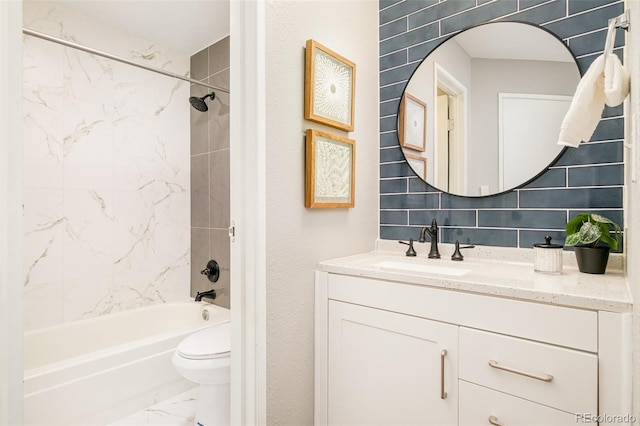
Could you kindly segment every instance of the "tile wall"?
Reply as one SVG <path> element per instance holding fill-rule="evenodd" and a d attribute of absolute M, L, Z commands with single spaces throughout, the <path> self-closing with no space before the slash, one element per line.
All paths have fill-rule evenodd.
<path fill-rule="evenodd" d="M 215 100 L 206 99 L 209 109 L 204 113 L 191 108 L 191 252 L 192 256 L 191 277 L 191 292 L 193 297 L 197 293 L 214 288 L 217 292 L 216 304 L 229 308 L 230 302 L 230 242 L 228 234 L 230 223 L 230 141 L 229 94 L 216 90 Z M 229 36 L 191 56 L 191 70 L 192 78 L 223 88 L 229 88 L 230 71 Z M 200 272 L 206 265 L 210 258 L 216 260 L 221 268 L 221 275 L 218 283 L 212 284 Z M 192 96 L 203 96 L 211 91 L 205 87 L 192 85 L 191 90 Z"/>
<path fill-rule="evenodd" d="M 525 186 L 509 192 L 484 198 L 460 197 L 441 192 L 417 178 L 407 165 L 399 147 L 396 130 L 397 114 L 400 98 L 409 78 L 424 56 L 453 34 L 472 25 L 494 20 L 509 21 L 523 21 L 540 25 L 561 37 L 576 57 L 582 74 L 603 50 L 608 19 L 622 14 L 624 2 L 617 0 L 443 0 L 380 0 L 380 179 L 380 238 L 396 240 L 418 237 L 420 228 L 435 218 L 441 226 L 441 241 L 510 247 L 530 247 L 550 235 L 557 241 L 564 240 L 564 223 L 576 212 L 587 210 L 600 212 L 621 224 L 623 220 L 623 192 L 624 180 L 623 147 L 624 123 L 622 107 L 605 108 L 602 119 L 591 140 L 582 144 L 579 149 L 567 149 L 547 171 Z M 624 38 L 623 30 L 617 30 L 616 53 L 621 57 Z"/>
<path fill-rule="evenodd" d="M 24 36 L 23 66 L 24 164 L 24 329 L 34 329 L 151 304 L 187 299 L 189 293 L 189 158 L 188 145 L 189 123 L 188 84 L 180 81 L 29 36 Z M 24 2 L 24 27 L 184 75 L 189 70 L 189 58 L 82 16 L 58 5 L 44 2 Z"/>

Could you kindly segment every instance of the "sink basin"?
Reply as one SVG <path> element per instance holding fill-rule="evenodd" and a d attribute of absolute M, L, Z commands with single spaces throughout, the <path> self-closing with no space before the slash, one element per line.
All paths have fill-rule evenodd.
<path fill-rule="evenodd" d="M 454 276 L 461 276 L 466 274 L 471 271 L 468 269 L 422 263 L 414 262 L 405 262 L 390 260 L 385 260 L 372 265 L 383 269 L 388 269 L 406 272 L 416 272 L 430 274 Z"/>

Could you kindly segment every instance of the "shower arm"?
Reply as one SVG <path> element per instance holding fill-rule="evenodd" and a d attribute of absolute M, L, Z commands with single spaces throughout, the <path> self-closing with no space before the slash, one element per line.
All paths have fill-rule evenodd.
<path fill-rule="evenodd" d="M 157 68 L 138 63 L 130 60 L 107 53 L 59 38 L 25 28 L 22 29 L 24 34 L 39 38 L 89 53 L 130 65 L 167 76 L 175 78 L 212 89 L 226 93 L 230 93 L 228 89 L 223 88 L 206 83 Z"/>

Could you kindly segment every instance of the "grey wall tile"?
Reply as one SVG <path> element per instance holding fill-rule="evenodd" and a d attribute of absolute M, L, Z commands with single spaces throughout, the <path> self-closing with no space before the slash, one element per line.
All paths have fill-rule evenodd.
<path fill-rule="evenodd" d="M 468 9 L 476 5 L 476 0 L 456 0 L 452 1 L 441 2 L 434 6 L 413 14 L 409 18 L 409 28 L 415 28 L 430 23 L 434 22 L 443 18 Z"/>
<path fill-rule="evenodd" d="M 414 176 L 412 179 L 409 179 L 409 192 L 427 192 L 440 193 L 440 191 L 432 186 L 428 184 L 422 179 Z"/>
<path fill-rule="evenodd" d="M 546 3 L 542 5 L 528 9 L 516 14 L 508 16 L 505 20 L 512 21 L 523 21 L 536 24 L 542 24 L 565 17 L 566 15 L 566 0 L 556 0 L 549 3 Z"/>
<path fill-rule="evenodd" d="M 380 180 L 379 182 L 380 194 L 393 193 L 403 193 L 407 192 L 407 178 L 400 178 L 398 179 L 390 179 Z"/>
<path fill-rule="evenodd" d="M 407 50 L 402 50 L 380 57 L 379 63 L 379 67 L 381 71 L 394 67 L 406 64 L 407 62 Z"/>
<path fill-rule="evenodd" d="M 379 16 L 380 25 L 382 25 L 430 6 L 436 4 L 439 0 L 406 0 L 380 11 Z"/>
<path fill-rule="evenodd" d="M 595 53 L 603 53 L 606 37 L 607 29 L 602 30 L 569 39 L 569 47 L 575 56 L 580 56 Z M 624 45 L 624 31 L 618 30 L 616 33 L 616 40 L 614 46 L 616 47 L 620 47 Z"/>
<path fill-rule="evenodd" d="M 227 36 L 209 47 L 209 75 L 214 75 L 222 70 L 230 67 L 230 37 Z"/>
<path fill-rule="evenodd" d="M 229 150 L 221 150 L 209 154 L 210 166 L 210 227 L 227 229 L 230 224 L 230 165 Z"/>
<path fill-rule="evenodd" d="M 478 227 L 485 227 L 523 228 L 563 229 L 566 223 L 566 211 L 552 210 L 478 210 Z"/>
<path fill-rule="evenodd" d="M 206 48 L 190 57 L 190 70 L 191 78 L 196 80 L 201 81 L 208 77 L 209 73 L 208 66 L 209 59 L 208 58 L 208 49 Z"/>
<path fill-rule="evenodd" d="M 208 228 L 210 215 L 209 210 L 209 165 L 208 154 L 193 156 L 191 160 L 191 226 L 194 227 Z"/>
<path fill-rule="evenodd" d="M 534 190 L 520 191 L 520 208 L 548 208 L 555 209 L 559 208 L 570 209 L 616 208 L 622 208 L 622 188 L 612 187 L 608 188 L 553 189 L 543 190 Z"/>
<path fill-rule="evenodd" d="M 405 17 L 381 26 L 380 25 L 379 32 L 379 39 L 382 40 L 407 31 L 408 27 L 407 26 L 407 18 Z"/>
<path fill-rule="evenodd" d="M 441 37 L 437 39 L 418 44 L 409 48 L 408 51 L 408 58 L 409 62 L 419 61 L 423 61 L 427 56 L 441 44 L 447 41 L 451 36 Z"/>
<path fill-rule="evenodd" d="M 572 187 L 587 186 L 603 186 L 624 185 L 624 168 L 622 164 L 614 165 L 591 167 L 570 168 L 568 171 L 569 173 L 569 185 Z"/>
<path fill-rule="evenodd" d="M 608 19 L 613 18 L 619 15 L 623 12 L 623 4 L 619 3 L 599 9 L 594 10 L 583 14 L 573 15 L 565 19 L 554 22 L 544 26 L 561 38 L 566 38 L 601 29 L 607 27 Z M 581 3 L 581 1 L 571 1 L 570 8 L 577 4 Z M 588 0 L 583 3 L 589 3 Z"/>
<path fill-rule="evenodd" d="M 397 240 L 403 240 L 408 241 L 411 237 L 416 241 L 418 240 L 420 232 L 420 227 L 396 226 L 380 226 L 380 239 Z"/>
<path fill-rule="evenodd" d="M 398 138 L 396 132 L 392 132 L 388 133 L 384 133 L 380 135 L 380 144 L 381 148 L 390 147 L 395 146 L 399 144 Z"/>
<path fill-rule="evenodd" d="M 389 117 L 384 117 L 380 119 L 380 130 L 381 132 L 392 131 L 396 130 L 397 126 L 397 118 L 394 116 L 387 116 Z"/>
<path fill-rule="evenodd" d="M 537 6 L 548 1 L 549 0 L 520 0 L 519 5 L 520 10 L 528 9 L 528 8 L 532 7 Z"/>
<path fill-rule="evenodd" d="M 381 209 L 404 209 L 427 208 L 437 208 L 439 203 L 439 198 L 438 194 L 401 194 L 397 195 L 381 195 L 380 205 Z"/>
<path fill-rule="evenodd" d="M 406 86 L 406 82 L 402 82 L 394 84 L 383 87 L 381 87 L 380 92 L 380 100 L 385 101 L 393 99 L 398 99 L 402 96 L 404 89 Z"/>
<path fill-rule="evenodd" d="M 218 92 L 215 99 L 209 102 L 209 151 L 215 151 L 230 148 L 230 106 L 229 101 L 230 95 L 223 92 Z"/>
<path fill-rule="evenodd" d="M 380 224 L 387 224 L 408 225 L 408 212 L 405 210 L 384 210 L 380 212 Z"/>
<path fill-rule="evenodd" d="M 380 0 L 379 5 L 380 10 L 400 2 L 404 0 Z"/>
<path fill-rule="evenodd" d="M 402 151 L 399 146 L 386 148 L 380 150 L 380 162 L 387 162 L 404 161 L 405 159 Z"/>
<path fill-rule="evenodd" d="M 538 188 L 561 187 L 566 187 L 566 169 L 562 168 L 560 169 L 550 169 L 535 179 L 524 186 L 526 188 Z"/>
<path fill-rule="evenodd" d="M 590 9 L 598 8 L 605 5 L 610 4 L 620 0 L 583 0 L 579 1 L 573 1 L 569 3 L 569 13 L 573 15 L 574 14 L 580 13 Z"/>
<path fill-rule="evenodd" d="M 517 208 L 517 193 L 512 192 L 486 197 L 463 197 L 442 193 L 442 208 L 449 209 L 462 209 L 485 208 Z"/>
<path fill-rule="evenodd" d="M 441 236 L 440 241 L 447 243 L 454 243 L 458 241 L 462 244 L 482 245 L 506 247 L 517 247 L 517 230 L 484 229 L 476 228 L 440 228 Z"/>
<path fill-rule="evenodd" d="M 230 309 L 230 242 L 227 230 L 212 229 L 210 232 L 210 258 L 216 260 L 220 267 L 220 277 L 217 283 L 210 284 L 216 289 L 217 297 L 214 304 Z"/>
<path fill-rule="evenodd" d="M 415 71 L 419 63 L 413 63 L 407 65 L 394 68 L 390 70 L 386 71 L 380 73 L 380 84 L 383 85 L 391 84 L 395 83 L 399 81 L 409 80 Z"/>
<path fill-rule="evenodd" d="M 439 226 L 468 226 L 470 227 L 477 226 L 475 210 L 411 210 L 409 214 L 409 225 L 429 226 L 434 218 L 436 220 Z"/>
<path fill-rule="evenodd" d="M 390 100 L 392 101 L 387 101 L 380 104 L 380 117 L 391 116 L 391 115 L 396 116 L 398 112 L 399 106 L 399 100 Z"/>
<path fill-rule="evenodd" d="M 190 151 L 191 155 L 196 155 L 208 152 L 209 146 L 209 138 L 208 113 L 199 111 L 194 108 L 190 108 Z M 195 96 L 200 97 L 207 93 L 201 86 L 192 85 L 191 90 L 191 96 Z"/>
<path fill-rule="evenodd" d="M 567 165 L 581 165 L 592 164 L 617 163 L 623 161 L 623 142 L 587 143 L 582 142 L 578 148 L 574 148 L 568 149 L 558 161 L 556 165 L 560 166 Z"/>
<path fill-rule="evenodd" d="M 414 173 L 411 171 L 406 162 L 399 162 L 401 163 L 396 163 L 380 164 L 380 178 L 401 177 L 405 177 L 414 176 Z"/>
<path fill-rule="evenodd" d="M 601 120 L 596 128 L 592 137 L 590 141 L 603 141 L 607 140 L 620 139 L 620 140 L 624 138 L 624 120 L 621 118 L 613 118 Z"/>
<path fill-rule="evenodd" d="M 198 291 L 202 292 L 208 289 L 208 285 L 209 281 L 199 272 L 204 269 L 209 259 L 210 244 L 209 229 L 205 228 L 192 228 L 191 229 L 191 274 L 190 274 L 192 286 L 191 287 L 191 296 L 194 297 Z"/>
<path fill-rule="evenodd" d="M 624 221 L 624 212 L 621 208 L 617 210 L 605 210 L 589 209 L 587 212 L 601 215 L 613 221 L 623 227 Z M 568 213 L 568 219 L 572 218 L 576 215 L 580 213 L 584 213 L 586 210 L 570 210 Z"/>
<path fill-rule="evenodd" d="M 385 40 L 380 43 L 380 54 L 382 55 L 406 48 L 420 42 L 438 37 L 439 35 L 439 27 L 437 23 L 428 26 L 419 28 Z"/>
<path fill-rule="evenodd" d="M 503 0 L 498 2 L 488 3 L 480 7 L 446 18 L 441 21 L 441 34 L 444 35 L 468 28 L 472 26 L 492 20 L 506 14 L 512 13 L 517 11 L 517 0 Z"/>

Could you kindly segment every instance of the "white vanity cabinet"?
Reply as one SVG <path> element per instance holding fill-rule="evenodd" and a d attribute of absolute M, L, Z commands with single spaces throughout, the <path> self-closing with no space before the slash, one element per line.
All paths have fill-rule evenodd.
<path fill-rule="evenodd" d="M 328 301 L 328 425 L 372 425 L 376 424 L 457 425 L 458 395 L 457 363 L 458 327 L 444 323 L 338 301 Z"/>
<path fill-rule="evenodd" d="M 580 423 L 581 416 L 624 415 L 631 411 L 629 331 L 630 315 L 521 300 L 386 279 L 364 276 L 360 270 L 346 275 L 343 268 L 336 272 L 321 270 L 316 273 L 315 425 L 566 425 Z"/>

